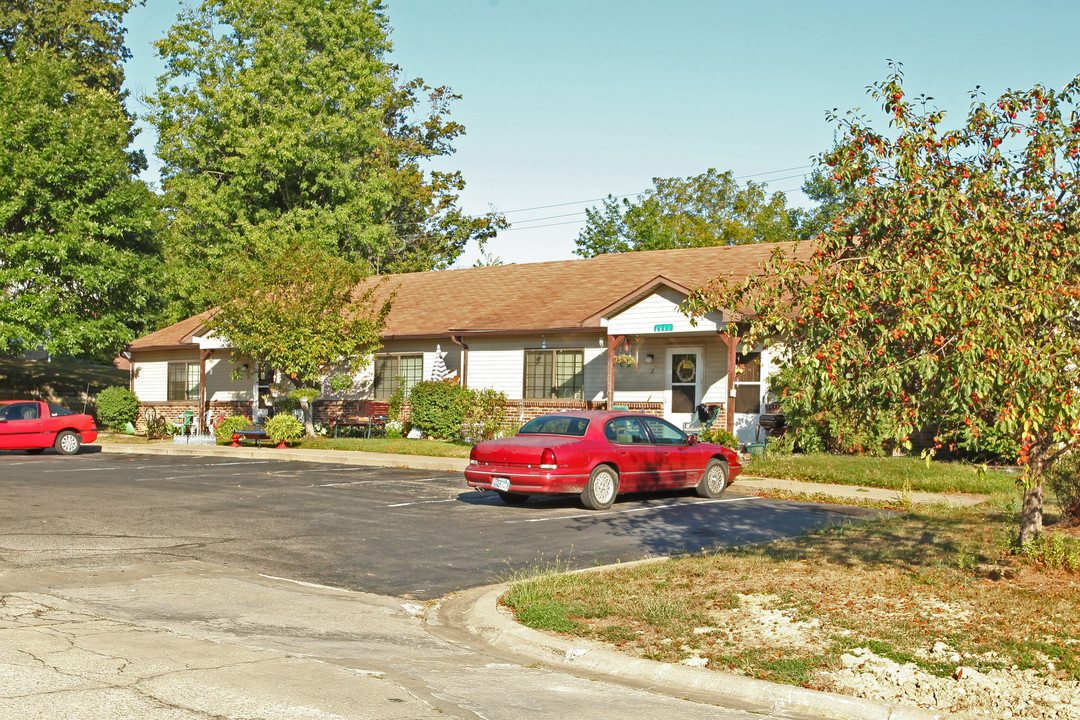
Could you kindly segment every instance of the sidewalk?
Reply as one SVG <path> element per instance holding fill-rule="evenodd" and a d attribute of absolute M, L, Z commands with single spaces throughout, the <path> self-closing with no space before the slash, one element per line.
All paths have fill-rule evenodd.
<path fill-rule="evenodd" d="M 192 446 L 162 443 L 151 445 L 101 444 L 102 452 L 166 455 L 204 456 L 284 460 L 382 467 L 418 469 L 452 473 L 463 473 L 468 463 L 468 459 L 351 451 L 261 448 L 249 447 L 233 448 L 226 446 Z M 901 498 L 901 493 L 895 490 L 849 485 L 826 484 L 758 477 L 744 474 L 737 478 L 732 486 L 736 490 L 748 492 L 778 490 L 815 496 L 887 501 L 895 501 Z M 920 492 L 910 492 L 905 495 L 913 504 L 943 503 L 959 506 L 973 506 L 985 501 L 985 496 L 957 493 L 943 494 Z"/>
<path fill-rule="evenodd" d="M 920 710 L 764 682 L 727 673 L 631 658 L 596 643 L 550 636 L 522 627 L 503 613 L 496 602 L 504 586 L 477 588 L 422 606 L 394 598 L 313 585 L 195 561 L 58 571 L 11 571 L 0 574 L 0 718 L 37 718 L 41 720 L 199 720 L 214 718 L 434 719 L 442 717 L 494 720 L 583 717 L 598 720 L 673 717 L 689 720 L 772 720 L 808 717 L 835 720 L 927 720 L 933 716 Z"/>

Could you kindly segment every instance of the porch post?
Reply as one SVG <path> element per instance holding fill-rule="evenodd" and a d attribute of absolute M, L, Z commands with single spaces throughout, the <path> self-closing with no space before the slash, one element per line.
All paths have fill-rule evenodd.
<path fill-rule="evenodd" d="M 607 354 L 606 396 L 606 409 L 610 412 L 613 408 L 614 378 L 614 361 L 615 351 L 619 345 L 625 341 L 625 335 L 613 336 L 608 335 Z"/>
<path fill-rule="evenodd" d="M 726 428 L 729 433 L 734 433 L 734 383 L 736 360 L 736 351 L 739 340 L 737 336 L 720 334 L 720 338 L 724 342 L 727 349 L 727 389 L 726 412 Z"/>
<path fill-rule="evenodd" d="M 198 413 L 195 419 L 197 422 L 197 426 L 201 432 L 207 430 L 203 426 L 205 422 L 205 414 L 207 409 L 206 384 L 206 362 L 213 354 L 213 350 L 208 350 L 200 349 L 200 373 L 199 396 L 199 404 Z"/>

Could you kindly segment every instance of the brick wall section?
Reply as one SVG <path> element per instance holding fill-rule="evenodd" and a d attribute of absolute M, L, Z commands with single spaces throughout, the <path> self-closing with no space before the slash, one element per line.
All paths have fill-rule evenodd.
<path fill-rule="evenodd" d="M 167 421 L 177 425 L 182 425 L 185 411 L 198 412 L 198 401 L 173 401 L 171 402 L 140 402 L 135 424 L 136 434 L 145 435 L 148 413 L 151 408 L 158 417 L 164 417 Z M 209 404 L 215 418 L 222 414 L 229 415 L 242 415 L 250 417 L 251 413 L 251 401 L 227 402 L 214 401 Z"/>
<path fill-rule="evenodd" d="M 515 429 L 533 418 L 548 414 L 576 410 L 606 410 L 606 401 L 549 400 L 508 400 L 505 419 L 502 426 L 506 429 Z M 663 417 L 663 402 L 621 402 L 616 404 L 626 406 L 628 410 Z"/>

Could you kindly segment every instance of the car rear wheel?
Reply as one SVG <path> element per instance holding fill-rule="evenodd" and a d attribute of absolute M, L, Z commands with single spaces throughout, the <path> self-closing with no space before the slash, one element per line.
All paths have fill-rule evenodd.
<path fill-rule="evenodd" d="M 496 491 L 499 496 L 505 504 L 516 505 L 524 504 L 527 501 L 529 496 L 525 494 L 508 492 L 499 490 L 501 491 Z"/>
<path fill-rule="evenodd" d="M 81 437 L 76 433 L 70 430 L 66 430 L 59 433 L 55 441 L 54 446 L 57 453 L 63 455 L 72 455 L 77 453 L 81 445 Z"/>
<path fill-rule="evenodd" d="M 617 494 L 619 481 L 618 475 L 614 468 L 608 465 L 600 465 L 593 470 L 584 490 L 581 494 L 581 499 L 586 508 L 597 510 L 603 510 L 611 507 Z"/>
<path fill-rule="evenodd" d="M 722 461 L 713 458 L 707 465 L 696 489 L 697 494 L 702 497 L 711 498 L 718 498 L 723 495 L 728 484 L 728 465 Z"/>

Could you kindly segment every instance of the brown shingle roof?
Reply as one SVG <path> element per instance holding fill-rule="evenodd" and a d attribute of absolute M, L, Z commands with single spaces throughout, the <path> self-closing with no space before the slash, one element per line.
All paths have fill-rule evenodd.
<path fill-rule="evenodd" d="M 696 288 L 723 274 L 737 280 L 749 274 L 756 274 L 777 245 L 773 244 L 743 245 L 609 254 L 587 259 L 497 266 L 386 276 L 385 288 L 398 289 L 384 333 L 385 338 L 408 336 L 444 336 L 454 331 L 535 331 L 558 328 L 599 327 L 598 312 L 614 305 L 659 276 L 688 288 Z"/>
<path fill-rule="evenodd" d="M 658 277 L 687 288 L 696 288 L 723 274 L 737 281 L 749 274 L 757 274 L 777 244 L 757 244 L 609 254 L 587 259 L 495 266 L 372 277 L 368 282 L 383 281 L 375 297 L 381 298 L 396 290 L 396 294 L 383 336 L 387 339 L 407 337 L 444 337 L 451 334 L 474 332 L 532 332 L 556 329 L 599 328 L 600 312 L 615 306 Z M 128 349 L 141 350 L 182 346 L 200 329 L 207 312 L 134 341 Z"/>
<path fill-rule="evenodd" d="M 128 351 L 142 351 L 187 348 L 191 347 L 190 338 L 205 328 L 203 321 L 209 316 L 211 311 L 206 311 L 195 316 L 169 326 L 149 335 L 137 339 L 128 346 Z"/>

